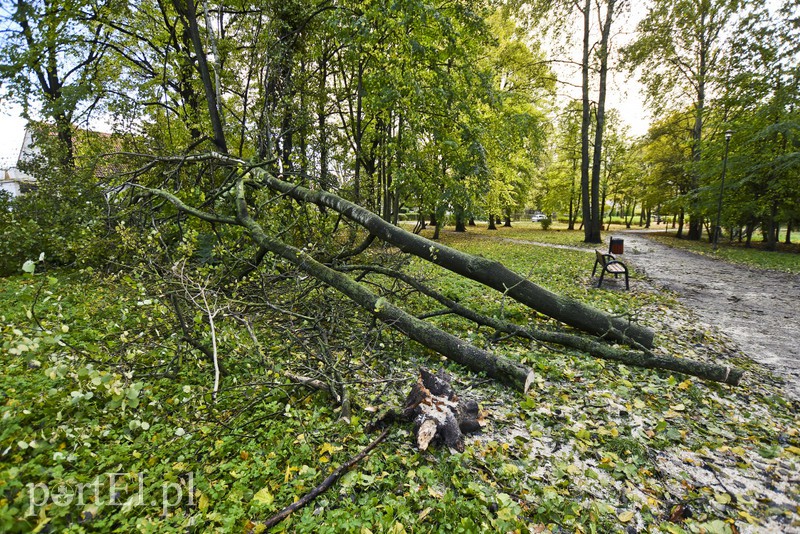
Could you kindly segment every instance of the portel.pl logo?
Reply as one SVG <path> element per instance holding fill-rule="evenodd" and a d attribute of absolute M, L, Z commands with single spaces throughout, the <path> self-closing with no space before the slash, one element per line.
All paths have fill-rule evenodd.
<path fill-rule="evenodd" d="M 160 507 L 164 516 L 172 509 L 184 505 L 194 506 L 194 472 L 184 473 L 178 482 L 161 482 L 158 488 L 146 485 L 146 476 L 145 472 L 131 473 L 120 473 L 114 472 L 100 475 L 88 483 L 66 480 L 50 483 L 27 483 L 29 503 L 26 515 L 35 515 L 40 508 L 49 504 L 61 507 L 82 507 L 88 504 L 99 506 L 139 507 L 143 506 Z"/>

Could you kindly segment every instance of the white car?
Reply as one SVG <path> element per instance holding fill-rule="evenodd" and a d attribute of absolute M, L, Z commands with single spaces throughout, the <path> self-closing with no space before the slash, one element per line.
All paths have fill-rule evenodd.
<path fill-rule="evenodd" d="M 541 213 L 534 213 L 531 218 L 531 222 L 538 222 L 544 220 L 548 218 L 545 214 Z"/>

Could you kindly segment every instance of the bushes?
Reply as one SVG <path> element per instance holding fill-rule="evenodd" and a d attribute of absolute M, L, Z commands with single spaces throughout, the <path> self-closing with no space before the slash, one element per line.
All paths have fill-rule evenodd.
<path fill-rule="evenodd" d="M 36 178 L 36 189 L 13 199 L 5 195 L 0 202 L 0 276 L 18 274 L 25 259 L 38 258 L 43 251 L 48 263 L 58 265 L 95 266 L 107 260 L 116 248 L 111 240 L 113 226 L 108 219 L 112 214 L 101 184 L 96 176 L 95 159 L 91 151 L 98 152 L 101 148 L 91 148 L 86 141 L 81 146 L 82 151 L 77 163 L 66 165 L 56 140 L 47 136 L 20 163 L 20 169 Z"/>

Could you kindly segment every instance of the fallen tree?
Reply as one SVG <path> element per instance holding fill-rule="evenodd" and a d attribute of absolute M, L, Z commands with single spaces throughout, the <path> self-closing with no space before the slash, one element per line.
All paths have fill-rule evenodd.
<path fill-rule="evenodd" d="M 266 187 L 301 202 L 306 202 L 332 209 L 360 225 L 373 235 L 405 252 L 430 262 L 496 290 L 541 313 L 580 330 L 606 340 L 624 343 L 637 347 L 652 348 L 654 344 L 654 332 L 627 319 L 609 314 L 570 298 L 549 291 L 507 268 L 501 263 L 457 250 L 414 234 L 383 220 L 380 216 L 337 195 L 325 191 L 313 190 L 277 178 L 261 166 L 214 152 L 189 157 L 163 158 L 164 163 L 182 164 L 191 162 L 212 161 L 240 170 L 243 176 L 252 175 L 251 184 L 256 187 Z M 231 219 L 217 221 L 232 223 Z"/>
<path fill-rule="evenodd" d="M 426 347 L 478 373 L 484 373 L 496 380 L 526 393 L 534 375 L 527 367 L 474 346 L 405 311 L 346 275 L 347 266 L 337 266 L 335 256 L 330 265 L 324 264 L 305 251 L 270 236 L 249 213 L 246 186 L 264 187 L 270 184 L 283 195 L 329 207 L 357 222 L 386 241 L 427 260 L 468 276 L 498 290 L 498 280 L 513 281 L 515 286 L 500 284 L 505 293 L 539 311 L 568 321 L 573 326 L 581 326 L 596 337 L 592 339 L 566 333 L 523 328 L 515 324 L 487 317 L 424 288 L 407 276 L 400 277 L 412 286 L 442 303 L 452 312 L 498 331 L 542 342 L 555 343 L 583 351 L 597 357 L 636 366 L 669 370 L 735 385 L 739 382 L 743 371 L 729 367 L 658 355 L 652 353 L 653 333 L 648 329 L 567 298 L 551 293 L 495 262 L 439 245 L 382 221 L 378 216 L 335 195 L 294 186 L 275 178 L 258 167 L 246 167 L 243 162 L 214 153 L 184 158 L 164 158 L 161 162 L 180 163 L 214 160 L 229 165 L 237 162 L 238 177 L 228 190 L 234 195 L 235 217 L 218 215 L 189 206 L 174 195 L 160 189 L 131 184 L 168 201 L 181 212 L 208 222 L 241 226 L 259 247 L 259 256 L 263 258 L 265 252 L 270 252 L 282 258 L 346 296 L 377 319 Z M 624 351 L 602 341 L 626 342 L 636 350 Z M 371 241 L 370 237 L 354 253 L 364 252 Z M 260 177 L 260 182 L 253 182 L 252 175 Z M 491 273 L 499 273 L 497 279 L 491 278 Z M 546 304 L 540 307 L 538 297 Z"/>
<path fill-rule="evenodd" d="M 411 315 L 392 303 L 370 291 L 347 276 L 319 262 L 306 252 L 268 236 L 261 225 L 250 216 L 245 195 L 245 177 L 240 177 L 235 186 L 236 219 L 214 215 L 187 205 L 173 194 L 158 189 L 138 187 L 167 200 L 182 212 L 209 222 L 242 225 L 256 244 L 288 261 L 346 296 L 376 318 L 426 347 L 478 373 L 483 373 L 502 383 L 526 393 L 533 378 L 533 372 L 519 363 L 490 353 Z"/>
<path fill-rule="evenodd" d="M 732 367 L 655 354 L 651 350 L 643 348 L 639 351 L 631 350 L 622 350 L 608 344 L 569 333 L 529 328 L 479 313 L 433 290 L 412 277 L 390 269 L 372 265 L 339 266 L 340 270 L 371 272 L 398 279 L 446 307 L 445 312 L 456 314 L 481 326 L 486 326 L 500 332 L 542 343 L 551 343 L 579 350 L 595 357 L 638 367 L 668 370 L 737 386 L 744 372 L 740 369 Z"/>

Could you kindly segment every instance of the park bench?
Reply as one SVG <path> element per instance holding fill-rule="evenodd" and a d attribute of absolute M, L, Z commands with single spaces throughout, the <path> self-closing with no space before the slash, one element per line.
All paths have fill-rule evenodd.
<path fill-rule="evenodd" d="M 626 290 L 629 290 L 629 278 L 627 266 L 622 262 L 616 259 L 614 255 L 610 253 L 603 253 L 596 249 L 596 259 L 591 277 L 594 277 L 599 264 L 601 271 L 597 288 L 601 287 L 605 273 L 610 273 L 617 277 L 621 274 L 625 275 Z"/>

